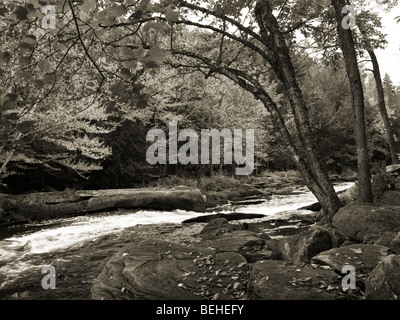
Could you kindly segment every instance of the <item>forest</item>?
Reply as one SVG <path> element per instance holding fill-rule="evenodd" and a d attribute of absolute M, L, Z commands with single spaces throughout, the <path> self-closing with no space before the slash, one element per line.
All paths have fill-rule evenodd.
<path fill-rule="evenodd" d="M 253 0 L 213 1 L 88 0 L 82 1 L 60 0 L 4 1 L 0 6 L 0 79 L 1 83 L 0 104 L 1 187 L 3 193 L 22 193 L 69 189 L 96 189 L 141 187 L 153 184 L 201 184 L 204 179 L 213 179 L 222 184 L 230 179 L 247 179 L 234 175 L 236 164 L 149 164 L 146 160 L 146 151 L 152 143 L 146 139 L 147 132 L 155 128 L 166 131 L 170 121 L 176 121 L 180 129 L 190 129 L 200 133 L 202 129 L 254 129 L 254 175 L 272 175 L 276 172 L 295 170 L 331 216 L 340 206 L 329 177 L 358 177 L 361 200 L 372 203 L 371 177 L 389 165 L 399 163 L 400 111 L 400 87 L 395 85 L 388 74 L 381 74 L 375 52 L 387 45 L 379 13 L 397 6 L 397 1 L 353 1 L 351 7 L 344 0 L 326 1 L 257 1 Z"/>

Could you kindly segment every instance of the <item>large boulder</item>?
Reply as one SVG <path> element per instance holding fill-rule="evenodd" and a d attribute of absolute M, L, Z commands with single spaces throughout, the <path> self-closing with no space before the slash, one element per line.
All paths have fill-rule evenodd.
<path fill-rule="evenodd" d="M 278 259 L 290 261 L 294 263 L 309 263 L 313 257 L 319 253 L 341 245 L 345 241 L 345 237 L 335 230 L 333 229 L 320 226 L 314 226 L 307 231 L 299 234 L 278 239 L 266 240 L 266 247 L 276 255 Z"/>
<path fill-rule="evenodd" d="M 400 254 L 400 231 L 392 240 L 390 244 L 390 247 L 392 251 L 396 254 Z"/>
<path fill-rule="evenodd" d="M 356 201 L 358 196 L 358 184 L 356 181 L 356 183 L 343 192 L 338 195 L 339 199 L 346 205 L 350 204 Z"/>
<path fill-rule="evenodd" d="M 366 281 L 365 286 L 365 293 L 366 299 L 371 300 L 400 300 L 400 256 L 396 255 L 389 255 L 372 271 Z"/>
<path fill-rule="evenodd" d="M 322 252 L 312 258 L 312 262 L 327 265 L 334 269 L 336 272 L 341 273 L 344 266 L 349 265 L 353 266 L 358 273 L 369 274 L 382 260 L 386 258 L 389 253 L 389 248 L 383 246 L 366 244 L 352 244 L 352 245 L 336 248 Z"/>
<path fill-rule="evenodd" d="M 96 300 L 175 300 L 221 299 L 226 300 L 244 298 L 248 277 L 248 265 L 245 260 L 240 254 L 233 252 L 227 252 L 217 253 L 210 249 L 195 248 L 161 240 L 144 240 L 126 247 L 111 258 L 92 286 L 90 298 Z"/>
<path fill-rule="evenodd" d="M 380 238 L 382 234 L 389 232 L 396 233 L 400 231 L 400 207 L 396 206 L 386 206 L 374 204 L 351 204 L 340 209 L 333 218 L 332 223 L 335 228 L 346 236 L 353 240 L 366 243 L 370 241 L 375 241 Z"/>
<path fill-rule="evenodd" d="M 385 190 L 379 200 L 379 204 L 385 205 L 396 206 L 400 206 L 400 191 L 396 190 Z"/>
<path fill-rule="evenodd" d="M 253 300 L 335 300 L 342 299 L 344 295 L 341 290 L 340 283 L 335 272 L 331 270 L 325 270 L 311 267 L 310 265 L 300 268 L 283 261 L 273 260 L 267 261 L 259 261 L 251 266 L 250 275 L 250 285 L 248 299 Z"/>

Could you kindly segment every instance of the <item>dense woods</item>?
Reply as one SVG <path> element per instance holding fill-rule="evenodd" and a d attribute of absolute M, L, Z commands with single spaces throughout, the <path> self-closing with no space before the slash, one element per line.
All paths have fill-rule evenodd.
<path fill-rule="evenodd" d="M 342 22 L 349 18 L 349 11 L 343 12 L 346 1 L 198 1 L 100 0 L 74 1 L 70 0 L 36 1 L 3 1 L 0 7 L 0 73 L 1 89 L 0 111 L 1 179 L 3 192 L 17 193 L 42 190 L 121 188 L 142 186 L 175 176 L 196 181 L 220 175 L 234 176 L 235 164 L 174 164 L 150 165 L 146 160 L 146 151 L 152 142 L 146 141 L 147 132 L 155 127 L 166 131 L 169 121 L 177 121 L 180 129 L 192 129 L 200 133 L 200 129 L 255 129 L 255 175 L 273 171 L 298 170 L 327 213 L 333 215 L 341 206 L 330 181 L 330 175 L 350 176 L 357 171 L 361 198 L 364 202 L 372 202 L 371 176 L 386 165 L 398 162 L 398 141 L 400 133 L 400 87 L 393 84 L 388 74 L 381 75 L 374 50 L 385 47 L 387 43 L 382 33 L 379 15 L 364 2 L 353 2 L 357 12 L 355 28 L 343 28 Z M 56 9 L 55 28 L 43 29 L 43 19 L 50 12 L 41 12 L 44 5 L 54 5 Z M 387 10 L 396 5 L 396 1 L 383 1 L 378 8 Z"/>

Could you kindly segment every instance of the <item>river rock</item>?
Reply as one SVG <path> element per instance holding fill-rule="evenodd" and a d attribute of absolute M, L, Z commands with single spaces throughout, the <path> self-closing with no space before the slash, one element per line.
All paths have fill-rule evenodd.
<path fill-rule="evenodd" d="M 365 295 L 367 300 L 400 300 L 400 255 L 391 255 L 388 256 L 380 262 L 378 266 L 372 271 L 366 281 L 365 286 Z"/>
<path fill-rule="evenodd" d="M 178 209 L 192 211 L 204 211 L 204 199 L 200 190 L 181 186 L 163 189 L 159 188 L 117 189 L 103 190 L 94 191 L 92 190 L 84 191 L 69 190 L 61 192 L 47 192 L 35 193 L 24 195 L 2 195 L 0 198 L 0 206 L 5 210 L 9 210 L 14 209 L 16 213 L 36 221 L 55 218 L 65 217 L 73 215 L 80 215 L 92 212 L 107 210 L 115 210 L 121 208 L 136 209 L 173 210 Z"/>
<path fill-rule="evenodd" d="M 366 244 L 354 244 L 348 246 L 337 248 L 322 252 L 314 257 L 312 258 L 312 262 L 327 265 L 333 268 L 336 272 L 341 273 L 344 266 L 349 265 L 353 266 L 356 270 L 356 272 L 367 274 L 371 272 L 389 253 L 389 248 L 383 246 Z"/>
<path fill-rule="evenodd" d="M 276 259 L 276 255 L 271 251 L 266 249 L 262 249 L 260 250 L 256 250 L 244 252 L 241 253 L 249 263 L 254 263 L 261 260 L 272 260 Z"/>
<path fill-rule="evenodd" d="M 359 184 L 355 183 L 345 191 L 339 194 L 338 196 L 342 203 L 346 205 L 350 204 L 356 201 L 358 196 L 358 185 Z"/>
<path fill-rule="evenodd" d="M 17 200 L 9 198 L 8 195 L 4 194 L 1 194 L 0 199 L 0 208 L 1 208 L 6 211 L 12 210 L 16 209 L 18 204 Z"/>
<path fill-rule="evenodd" d="M 242 213 L 234 212 L 232 213 L 225 213 L 227 214 L 220 213 L 200 216 L 188 219 L 183 221 L 182 223 L 195 223 L 210 222 L 213 220 L 217 219 L 224 218 L 228 221 L 240 220 L 245 219 L 249 219 L 262 218 L 266 216 L 262 214 L 256 214 Z"/>
<path fill-rule="evenodd" d="M 393 173 L 400 172 L 400 164 L 396 164 L 394 165 L 390 165 L 386 167 L 386 172 L 389 173 Z"/>
<path fill-rule="evenodd" d="M 319 202 L 315 202 L 317 203 L 314 203 L 310 205 L 299 208 L 298 210 L 308 210 L 314 212 L 319 212 L 322 208 L 321 204 Z"/>
<path fill-rule="evenodd" d="M 210 240 L 206 239 L 202 239 L 196 246 L 207 248 L 211 248 L 217 252 L 240 252 L 238 253 L 257 251 L 262 249 L 264 244 L 264 240 L 260 238 L 254 233 L 249 231 L 244 230 L 242 231 L 234 231 L 223 235 L 214 239 Z"/>
<path fill-rule="evenodd" d="M 314 226 L 307 231 L 299 234 L 278 239 L 266 240 L 266 246 L 273 252 L 274 252 L 278 259 L 291 261 L 294 263 L 309 263 L 313 257 L 319 253 L 341 245 L 344 241 L 345 237 L 334 229 L 320 226 Z"/>
<path fill-rule="evenodd" d="M 362 242 L 375 241 L 381 237 L 381 235 L 387 232 L 400 232 L 400 207 L 394 206 L 385 206 L 374 204 L 352 204 L 340 209 L 333 218 L 332 222 L 333 226 L 346 236 L 355 241 Z"/>
<path fill-rule="evenodd" d="M 235 228 L 233 225 L 229 224 L 228 220 L 225 218 L 219 218 L 211 221 L 205 226 L 204 227 L 200 233 L 203 239 L 206 240 L 211 240 L 216 238 L 226 233 L 233 231 Z"/>
<path fill-rule="evenodd" d="M 300 268 L 297 266 L 288 264 L 287 262 L 275 260 L 259 261 L 252 265 L 250 272 L 250 285 L 248 299 L 251 300 L 337 300 L 343 297 L 340 287 L 340 282 L 337 275 L 331 270 L 326 270 L 313 268 L 309 265 Z"/>
<path fill-rule="evenodd" d="M 218 299 L 229 300 L 244 297 L 247 280 L 247 273 L 248 265 L 240 254 L 232 252 L 216 253 L 211 249 L 195 248 L 161 240 L 145 240 L 127 246 L 111 258 L 93 284 L 90 295 L 91 300 L 179 300 Z"/>
<path fill-rule="evenodd" d="M 393 252 L 397 254 L 400 254 L 400 231 L 393 239 L 391 242 L 390 247 Z"/>

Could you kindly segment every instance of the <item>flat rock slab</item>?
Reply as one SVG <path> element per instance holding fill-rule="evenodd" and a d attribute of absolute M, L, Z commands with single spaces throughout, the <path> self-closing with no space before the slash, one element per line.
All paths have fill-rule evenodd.
<path fill-rule="evenodd" d="M 259 261 L 252 265 L 250 272 L 250 282 L 249 299 L 254 300 L 336 300 L 343 299 L 344 295 L 340 285 L 341 281 L 335 271 L 313 268 L 309 265 L 302 267 L 291 265 L 286 262 L 275 260 L 269 260 L 267 261 Z"/>
<path fill-rule="evenodd" d="M 248 265 L 245 260 L 240 254 L 232 252 L 216 253 L 212 250 L 208 249 L 195 248 L 165 241 L 144 240 L 126 247 L 111 258 L 92 286 L 90 297 L 95 300 L 175 300 L 222 299 L 226 300 L 239 299 L 245 296 L 248 274 Z"/>
<path fill-rule="evenodd" d="M 315 263 L 324 264 L 329 266 L 339 273 L 341 273 L 344 266 L 349 265 L 353 266 L 357 272 L 365 274 L 369 273 L 384 259 L 389 255 L 389 248 L 384 246 L 364 244 L 355 244 L 337 248 L 322 252 L 311 259 Z"/>
<path fill-rule="evenodd" d="M 173 210 L 177 209 L 202 212 L 205 210 L 203 195 L 199 189 L 178 186 L 178 187 L 162 189 L 156 188 L 120 189 L 78 191 L 70 190 L 60 192 L 38 193 L 34 193 L 26 195 L 0 195 L 0 205 L 5 211 L 5 216 L 10 215 L 12 210 L 18 214 L 30 219 L 37 221 L 74 215 L 106 210 L 115 210 L 120 208 L 135 209 Z"/>
<path fill-rule="evenodd" d="M 249 231 L 234 231 L 211 240 L 202 240 L 196 245 L 203 248 L 211 248 L 218 252 L 237 252 L 256 251 L 261 250 L 264 244 L 264 240 L 254 235 L 254 233 Z"/>
<path fill-rule="evenodd" d="M 258 214 L 240 213 L 235 212 L 233 213 L 229 213 L 225 214 L 221 213 L 216 214 L 204 215 L 188 219 L 183 221 L 182 223 L 195 223 L 210 222 L 216 219 L 224 218 L 228 221 L 247 219 L 248 219 L 262 218 L 266 216 L 262 214 Z"/>

